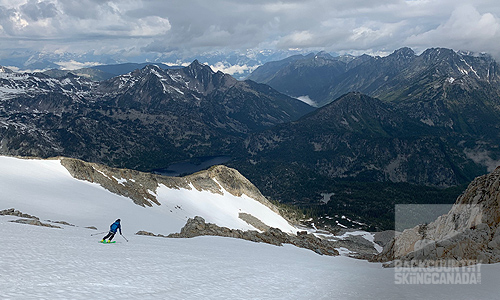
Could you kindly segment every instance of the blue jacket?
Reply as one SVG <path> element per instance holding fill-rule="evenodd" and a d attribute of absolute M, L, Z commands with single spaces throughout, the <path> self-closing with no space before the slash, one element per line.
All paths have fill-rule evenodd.
<path fill-rule="evenodd" d="M 120 222 L 113 222 L 115 223 L 111 224 L 110 228 L 110 232 L 116 233 L 118 229 L 120 231 L 120 235 L 121 233 L 122 235 Z"/>

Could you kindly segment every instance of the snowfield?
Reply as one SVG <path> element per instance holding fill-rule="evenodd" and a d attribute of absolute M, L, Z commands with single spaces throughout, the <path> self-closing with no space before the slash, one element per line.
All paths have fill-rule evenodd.
<path fill-rule="evenodd" d="M 131 199 L 111 193 L 98 184 L 75 179 L 70 174 L 61 164 L 58 159 L 48 160 L 22 159 L 0 156 L 0 189 L 3 195 L 0 201 L 0 210 L 11 208 L 45 219 L 59 221 L 65 221 L 78 226 L 94 226 L 102 230 L 107 230 L 110 223 L 119 217 L 127 223 L 127 230 L 134 233 L 140 230 L 163 234 L 179 232 L 189 218 L 193 218 L 197 215 L 202 216 L 207 222 L 234 229 L 251 230 L 257 230 L 239 218 L 239 213 L 249 213 L 263 221 L 269 226 L 279 228 L 285 232 L 295 233 L 297 230 L 279 215 L 264 205 L 245 195 L 237 197 L 227 192 L 222 195 L 212 193 L 208 191 L 199 191 L 195 189 L 172 189 L 160 184 L 156 192 L 157 200 L 162 204 L 151 207 L 142 207 L 135 204 Z"/>
<path fill-rule="evenodd" d="M 320 256 L 311 251 L 288 245 L 281 247 L 228 238 L 214 237 L 201 237 L 190 239 L 171 239 L 133 235 L 127 228 L 127 222 L 123 221 L 124 233 L 129 242 L 116 235 L 117 243 L 108 245 L 97 243 L 102 235 L 90 236 L 96 231 L 85 228 L 61 225 L 63 229 L 48 228 L 7 222 L 18 217 L 0 216 L 0 299 L 322 299 L 494 299 L 498 293 L 498 283 L 499 265 L 481 266 L 482 285 L 394 285 L 394 270 L 381 268 L 381 265 L 344 257 Z"/>
<path fill-rule="evenodd" d="M 165 234 L 179 231 L 191 214 L 197 214 L 218 225 L 246 229 L 252 226 L 238 220 L 237 214 L 240 210 L 257 215 L 264 221 L 285 227 L 290 225 L 280 223 L 280 219 L 248 197 L 208 194 L 194 190 L 169 190 L 163 187 L 156 192 L 163 205 L 144 208 L 134 204 L 130 199 L 110 193 L 99 185 L 72 178 L 57 160 L 24 160 L 0 156 L 0 210 L 11 208 L 39 217 L 40 221 L 62 227 L 50 228 L 10 222 L 21 218 L 13 216 L 0 216 L 0 299 L 435 299 L 492 299 L 497 297 L 500 264 L 481 266 L 481 285 L 396 285 L 394 269 L 385 269 L 378 263 L 371 263 L 342 256 L 335 257 L 318 255 L 311 251 L 290 245 L 278 246 L 222 237 L 201 237 L 189 239 L 172 239 L 134 235 L 139 229 Z M 115 218 L 121 218 L 124 235 L 129 241 L 117 234 L 115 244 L 102 244 L 98 243 Z M 52 221 L 65 221 L 73 225 L 63 225 Z M 94 225 L 98 230 L 86 228 Z M 204 198 L 209 200 L 198 205 Z"/>

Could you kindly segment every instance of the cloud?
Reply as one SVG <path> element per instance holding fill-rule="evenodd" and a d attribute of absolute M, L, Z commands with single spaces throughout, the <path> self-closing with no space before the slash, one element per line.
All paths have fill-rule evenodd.
<path fill-rule="evenodd" d="M 61 69 L 64 70 L 74 70 L 78 69 L 91 67 L 99 65 L 101 65 L 101 63 L 93 62 L 88 62 L 84 63 L 78 62 L 74 60 L 71 60 L 67 61 L 60 61 L 55 63 L 60 66 L 61 66 Z"/>
<path fill-rule="evenodd" d="M 227 74 L 234 75 L 242 74 L 246 74 L 254 70 L 259 66 L 249 66 L 245 64 L 244 65 L 240 65 L 234 64 L 236 65 L 231 65 L 225 64 L 221 62 L 219 62 L 214 65 L 210 65 L 211 69 L 216 72 L 220 71 Z"/>
<path fill-rule="evenodd" d="M 0 44 L 0 49 L 26 48 L 77 51 L 144 53 L 165 53 L 172 52 L 194 54 L 210 51 L 217 52 L 252 49 L 267 49 L 282 50 L 297 48 L 307 51 L 323 50 L 340 53 L 389 53 L 398 48 L 408 46 L 421 50 L 438 46 L 475 51 L 500 52 L 497 48 L 500 32 L 499 23 L 500 7 L 495 1 L 481 0 L 442 0 L 438 1 L 418 0 L 351 0 L 292 0 L 286 1 L 264 0 L 247 1 L 225 0 L 158 1 L 136 0 L 0 0 L 0 38 L 10 42 Z"/>
<path fill-rule="evenodd" d="M 77 1 L 47 0 L 43 1 L 35 0 L 28 0 L 10 4 L 0 2 L 0 25 L 3 29 L 3 37 L 18 41 L 25 40 L 42 41 L 46 44 L 51 43 L 67 44 L 83 40 L 91 42 L 98 40 L 103 43 L 114 44 L 119 38 L 134 38 L 155 37 L 163 35 L 171 28 L 168 18 L 152 14 L 143 16 L 138 18 L 128 15 L 128 12 L 142 6 L 141 1 L 125 1 L 81 0 Z"/>
<path fill-rule="evenodd" d="M 490 157 L 490 155 L 489 151 L 478 149 L 465 149 L 464 152 L 468 158 L 475 162 L 477 164 L 478 164 L 482 165 L 486 167 L 488 172 L 493 172 L 499 165 L 500 167 L 500 160 L 495 160 Z"/>
<path fill-rule="evenodd" d="M 168 32 L 171 28 L 170 22 L 167 19 L 156 16 L 146 16 L 148 17 L 138 19 L 134 27 L 130 31 L 130 36 L 155 36 L 162 35 Z"/>
<path fill-rule="evenodd" d="M 410 36 L 407 40 L 408 45 L 422 45 L 426 46 L 432 44 L 439 46 L 453 48 L 462 50 L 483 51 L 499 56 L 500 50 L 497 43 L 492 41 L 500 41 L 500 20 L 494 15 L 488 12 L 481 14 L 473 5 L 465 4 L 454 9 L 449 18 L 435 29 Z"/>
<path fill-rule="evenodd" d="M 40 2 L 36 0 L 30 0 L 25 4 L 21 5 L 19 9 L 22 14 L 28 18 L 34 21 L 38 21 L 38 20 L 56 17 L 59 12 L 56 7 L 54 3 L 52 3 L 45 1 Z"/>
<path fill-rule="evenodd" d="M 300 96 L 295 99 L 297 99 L 303 102 L 304 102 L 309 105 L 314 107 L 318 107 L 318 103 L 317 103 L 313 100 L 307 95 L 303 96 Z"/>

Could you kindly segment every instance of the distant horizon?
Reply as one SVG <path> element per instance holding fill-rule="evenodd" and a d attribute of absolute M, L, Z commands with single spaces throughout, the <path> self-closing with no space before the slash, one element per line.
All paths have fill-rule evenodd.
<path fill-rule="evenodd" d="M 432 47 L 488 53 L 500 60 L 500 7 L 496 1 L 450 0 L 431 1 L 423 0 L 391 0 L 377 1 L 361 0 L 352 2 L 315 0 L 289 1 L 262 0 L 248 3 L 234 0 L 193 1 L 183 2 L 169 0 L 155 1 L 82 0 L 78 1 L 46 0 L 0 0 L 0 51 L 0 64 L 24 69 L 39 70 L 49 68 L 75 69 L 99 64 L 155 62 L 186 63 L 197 57 L 209 57 L 205 62 L 231 74 L 248 73 L 258 64 L 296 54 L 324 51 L 340 55 L 347 54 L 356 55 L 365 54 L 383 56 L 403 47 L 410 47 L 417 53 Z"/>
<path fill-rule="evenodd" d="M 462 49 L 455 49 L 444 47 L 431 47 L 417 51 L 410 47 L 404 46 L 387 52 L 375 54 L 371 53 L 361 53 L 357 54 L 328 52 L 324 50 L 298 52 L 283 52 L 275 59 L 276 56 L 270 55 L 270 59 L 264 59 L 251 66 L 247 65 L 242 65 L 237 63 L 231 64 L 226 61 L 217 61 L 218 57 L 212 58 L 208 56 L 192 57 L 190 60 L 173 62 L 169 61 L 130 61 L 103 63 L 95 62 L 82 63 L 72 60 L 66 63 L 54 60 L 49 62 L 59 66 L 59 68 L 56 67 L 39 69 L 21 68 L 18 66 L 11 66 L 3 64 L 0 58 L 0 66 L 11 70 L 15 72 L 23 73 L 44 72 L 51 70 L 70 71 L 74 71 L 84 69 L 98 69 L 103 66 L 117 66 L 130 64 L 139 65 L 151 64 L 152 65 L 165 65 L 171 67 L 187 67 L 195 61 L 208 66 L 215 72 L 220 71 L 234 76 L 238 79 L 242 79 L 247 76 L 258 67 L 268 62 L 277 61 L 296 55 L 301 55 L 305 57 L 322 53 L 325 53 L 333 57 L 351 56 L 356 57 L 367 55 L 374 57 L 385 57 L 390 55 L 397 51 L 406 48 L 410 49 L 418 56 L 430 49 L 447 49 L 459 54 L 463 52 L 467 55 L 485 55 L 489 56 L 496 61 L 498 61 L 491 53 L 483 52 L 478 52 Z M 267 50 L 268 53 L 274 54 L 271 50 Z M 60 58 L 59 56 L 54 56 L 55 59 Z M 65 53 L 66 56 L 72 53 Z M 44 61 L 49 61 L 46 57 Z"/>

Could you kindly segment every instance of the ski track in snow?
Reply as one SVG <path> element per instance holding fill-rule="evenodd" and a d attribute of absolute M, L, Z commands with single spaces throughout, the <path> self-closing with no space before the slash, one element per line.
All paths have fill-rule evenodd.
<path fill-rule="evenodd" d="M 439 295 L 439 299 L 490 299 L 498 293 L 497 280 L 500 269 L 500 264 L 482 266 L 481 271 L 483 280 L 481 285 L 394 285 L 394 270 L 382 268 L 379 264 L 342 257 L 321 256 L 307 250 L 288 245 L 281 247 L 228 238 L 212 237 L 201 237 L 190 239 L 169 239 L 123 234 L 129 239 L 128 243 L 120 235 L 114 236 L 117 243 L 106 246 L 97 242 L 103 235 L 89 236 L 97 231 L 84 228 L 61 225 L 63 229 L 47 228 L 7 222 L 18 218 L 9 216 L 0 216 L 0 299 L 431 299 Z"/>

